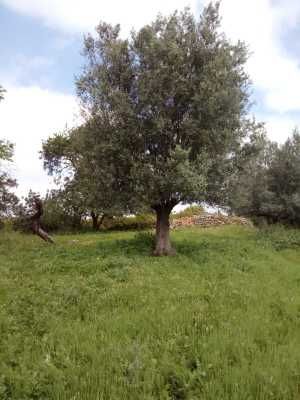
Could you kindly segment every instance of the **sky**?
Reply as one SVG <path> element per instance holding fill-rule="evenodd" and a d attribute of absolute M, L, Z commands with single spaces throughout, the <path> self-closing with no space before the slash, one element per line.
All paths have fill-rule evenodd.
<path fill-rule="evenodd" d="M 137 29 L 153 20 L 158 13 L 169 14 L 176 9 L 181 10 L 188 5 L 198 18 L 207 0 L 201 0 L 108 0 L 0 0 L 0 83 L 7 91 L 5 98 L 0 104 L 0 138 L 8 139 L 15 144 L 15 152 L 14 163 L 11 167 L 11 172 L 18 181 L 17 193 L 21 196 L 27 194 L 30 189 L 44 194 L 47 189 L 54 186 L 53 181 L 43 169 L 42 161 L 39 156 L 42 141 L 54 133 L 79 123 L 79 106 L 76 98 L 74 80 L 80 74 L 84 61 L 81 53 L 84 33 L 93 33 L 96 25 L 101 21 L 121 24 L 123 37 L 128 36 L 132 28 Z M 269 137 L 281 143 L 290 135 L 294 127 L 300 125 L 300 0 L 221 0 L 222 29 L 232 41 L 242 40 L 247 43 L 251 55 L 246 67 L 252 81 L 252 97 L 253 105 L 251 111 L 258 121 L 265 122 Z"/>

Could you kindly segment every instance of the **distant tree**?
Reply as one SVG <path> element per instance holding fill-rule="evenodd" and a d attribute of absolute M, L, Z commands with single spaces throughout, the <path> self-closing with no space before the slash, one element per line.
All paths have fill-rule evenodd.
<path fill-rule="evenodd" d="M 268 188 L 270 195 L 270 210 L 274 220 L 290 224 L 300 225 L 300 135 L 298 130 L 296 128 L 290 138 L 282 145 L 277 147 L 275 150 L 267 172 L 268 182 Z"/>
<path fill-rule="evenodd" d="M 74 190 L 70 185 L 63 189 L 53 190 L 49 191 L 43 201 L 45 213 L 43 224 L 49 231 L 56 230 L 79 230 L 81 227 L 83 218 L 87 215 L 81 198 L 81 194 Z"/>
<path fill-rule="evenodd" d="M 119 38 L 120 27 L 101 23 L 97 28 L 96 38 L 89 35 L 85 38 L 84 51 L 87 63 L 83 73 L 77 81 L 78 93 L 87 122 L 93 121 L 90 137 L 98 151 L 90 152 L 89 164 L 101 174 L 111 162 L 112 177 L 103 174 L 105 184 L 115 181 L 115 188 L 112 192 L 124 203 L 131 202 L 133 207 L 144 204 L 155 210 L 157 217 L 155 255 L 173 254 L 169 236 L 169 216 L 174 206 L 180 202 L 207 201 L 212 203 L 220 201 L 224 196 L 225 183 L 235 167 L 235 159 L 241 151 L 249 130 L 245 128 L 249 94 L 249 79 L 243 68 L 247 58 L 246 46 L 240 42 L 231 44 L 220 31 L 219 7 L 218 3 L 204 9 L 200 22 L 196 21 L 189 10 L 174 14 L 167 18 L 159 17 L 150 25 L 146 26 L 126 40 Z M 88 156 L 78 148 L 77 159 L 81 160 Z"/>
<path fill-rule="evenodd" d="M 60 185 L 59 196 L 67 216 L 72 208 L 76 213 L 91 217 L 94 230 L 99 230 L 105 216 L 119 215 L 130 210 L 124 206 L 125 202 L 121 203 L 120 196 L 118 196 L 118 182 L 114 180 L 115 173 L 114 169 L 115 165 L 108 157 L 107 151 L 103 143 L 99 144 L 93 123 L 93 121 L 89 121 L 87 124 L 53 136 L 43 143 L 42 157 L 44 161 L 44 166 L 50 175 L 54 175 L 57 183 Z"/>
<path fill-rule="evenodd" d="M 228 210 L 239 215 L 249 216 L 256 215 L 261 212 L 261 208 L 267 187 L 266 184 L 266 169 L 270 161 L 271 151 L 273 144 L 269 142 L 263 129 L 258 136 L 252 136 L 251 150 L 248 154 L 245 152 L 241 154 L 241 164 L 238 163 L 238 166 L 234 174 L 231 175 L 227 183 L 227 195 L 228 197 L 225 203 L 229 207 Z"/>
<path fill-rule="evenodd" d="M 300 225 L 300 137 L 299 133 L 296 129 L 290 138 L 281 146 L 266 140 L 261 141 L 258 147 L 259 151 L 244 168 L 235 181 L 232 186 L 231 197 L 231 208 L 235 213 L 255 218 L 262 218 L 271 223 L 277 222 Z"/>
<path fill-rule="evenodd" d="M 16 186 L 16 181 L 12 178 L 7 170 L 7 164 L 12 161 L 14 147 L 12 143 L 0 139 L 0 220 L 4 217 L 6 217 L 12 214 L 14 209 L 18 202 L 18 197 L 14 194 L 10 190 Z M 0 84 L 0 101 L 3 100 L 5 91 Z"/>
<path fill-rule="evenodd" d="M 13 145 L 6 141 L 0 139 L 0 220 L 11 215 L 13 213 L 14 209 L 18 202 L 17 196 L 10 191 L 16 186 L 16 180 L 11 177 L 8 171 L 8 163 L 12 162 L 13 150 Z"/>

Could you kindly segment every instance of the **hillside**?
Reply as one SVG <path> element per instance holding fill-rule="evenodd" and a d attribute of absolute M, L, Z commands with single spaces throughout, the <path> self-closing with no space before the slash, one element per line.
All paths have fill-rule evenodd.
<path fill-rule="evenodd" d="M 195 227 L 171 232 L 178 252 L 175 257 L 155 258 L 148 255 L 152 237 L 147 233 L 123 232 L 56 236 L 56 246 L 46 245 L 36 237 L 0 232 L 0 398 L 17 400 L 38 399 L 137 399 L 196 399 L 215 400 L 300 399 L 300 231 L 278 229 L 260 232 L 251 227 L 237 226 L 226 227 L 203 229 Z"/>

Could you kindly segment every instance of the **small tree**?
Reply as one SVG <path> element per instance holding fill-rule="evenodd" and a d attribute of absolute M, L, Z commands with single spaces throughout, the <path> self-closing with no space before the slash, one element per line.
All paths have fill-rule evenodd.
<path fill-rule="evenodd" d="M 62 203 L 65 205 L 66 216 L 70 214 L 70 210 L 76 208 L 81 215 L 90 215 L 92 219 L 93 228 L 98 231 L 105 216 L 119 215 L 130 209 L 125 205 L 125 201 L 121 202 L 124 196 L 118 195 L 118 182 L 114 180 L 115 172 L 115 163 L 109 158 L 107 149 L 103 143 L 99 144 L 95 128 L 93 121 L 89 121 L 87 124 L 53 136 L 43 143 L 42 157 L 44 160 L 44 166 L 50 175 L 54 175 L 57 183 L 62 187 L 59 192 Z M 104 128 L 100 130 L 104 134 Z"/>
<path fill-rule="evenodd" d="M 243 67 L 247 58 L 247 51 L 243 43 L 231 44 L 220 31 L 219 7 L 218 3 L 206 7 L 198 23 L 188 9 L 167 18 L 159 17 L 150 25 L 146 26 L 126 40 L 119 38 L 120 27 L 102 23 L 97 28 L 97 37 L 87 36 L 84 45 L 84 52 L 87 62 L 83 73 L 77 81 L 78 93 L 87 122 L 93 121 L 92 137 L 106 160 L 112 163 L 112 179 L 117 183 L 114 192 L 123 202 L 129 201 L 137 206 L 144 203 L 155 210 L 157 217 L 155 255 L 173 254 L 169 236 L 169 216 L 174 206 L 180 202 L 202 201 L 215 202 L 220 200 L 224 194 L 225 184 L 235 165 L 235 160 L 249 131 L 245 129 L 249 81 Z M 102 170 L 102 160 L 91 152 L 93 167 Z"/>

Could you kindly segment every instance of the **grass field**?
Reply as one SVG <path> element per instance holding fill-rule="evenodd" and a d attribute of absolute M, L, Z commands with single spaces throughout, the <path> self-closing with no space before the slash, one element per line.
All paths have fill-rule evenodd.
<path fill-rule="evenodd" d="M 46 245 L 36 237 L 2 232 L 0 240 L 0 399 L 28 400 L 61 399 L 109 399 L 144 400 L 157 399 L 253 400 L 260 399 L 300 399 L 300 231 L 278 229 L 261 232 L 246 227 L 226 227 L 220 228 L 182 230 L 172 234 L 178 255 L 168 258 L 154 258 L 149 255 L 150 235 L 131 232 L 67 235 L 56 236 L 56 246 Z"/>

